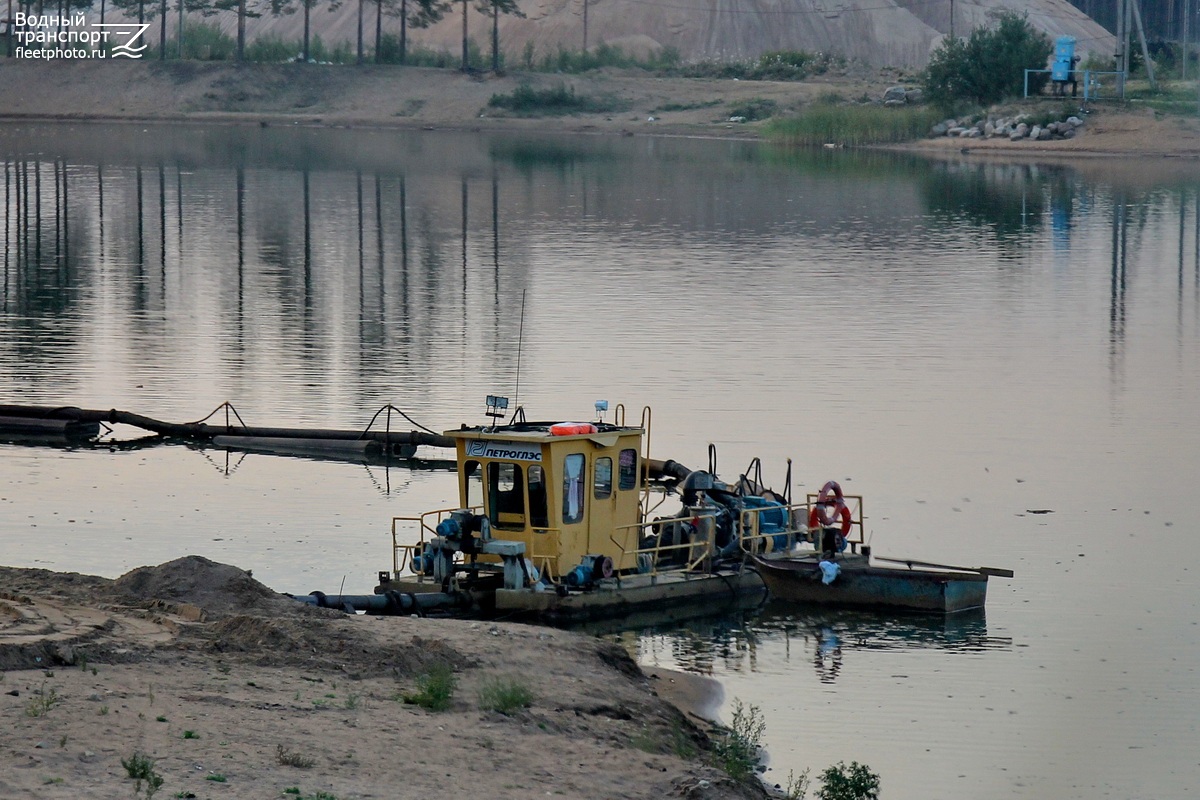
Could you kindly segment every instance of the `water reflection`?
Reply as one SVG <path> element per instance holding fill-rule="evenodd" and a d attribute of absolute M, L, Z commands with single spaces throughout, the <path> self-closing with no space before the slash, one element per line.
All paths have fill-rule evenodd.
<path fill-rule="evenodd" d="M 688 622 L 671 628 L 655 629 L 638 635 L 639 659 L 647 663 L 673 665 L 680 669 L 701 674 L 727 674 L 731 672 L 793 672 L 806 666 L 822 684 L 835 684 L 844 666 L 853 670 L 856 653 L 867 651 L 939 650 L 951 653 L 975 653 L 1012 648 L 1012 637 L 989 635 L 984 610 L 942 615 L 870 612 L 832 609 L 812 610 L 774 601 L 760 611 Z"/>
<path fill-rule="evenodd" d="M 1146 186 L 1126 177 L 1105 182 L 1072 167 L 951 160 L 932 163 L 893 154 L 778 151 L 747 144 L 639 140 L 548 140 L 438 135 L 358 133 L 247 128 L 91 129 L 0 129 L 5 180 L 3 314 L 17 334 L 0 344 L 0 364 L 28 376 L 62 375 L 97 354 L 87 331 L 106 330 L 121 353 L 101 352 L 99 365 L 127 385 L 159 384 L 153 395 L 216 390 L 216 401 L 232 397 L 306 415 L 342 396 L 356 408 L 392 402 L 397 385 L 420 396 L 430 373 L 451 356 L 482 384 L 515 385 L 521 299 L 533 287 L 552 294 L 561 284 L 596 285 L 615 302 L 635 284 L 647 288 L 660 275 L 690 294 L 713 294 L 718 304 L 750 282 L 787 297 L 824 296 L 838 324 L 878 290 L 895 310 L 927 311 L 926 299 L 983 254 L 994 259 L 995 279 L 1014 295 L 1028 291 L 1034 251 L 1049 244 L 1057 281 L 1085 281 L 1080 262 L 1106 240 L 1110 267 L 1107 343 L 1110 382 L 1120 388 L 1136 264 L 1162 236 L 1161 220 L 1178 219 L 1173 299 L 1181 337 L 1187 310 L 1200 308 L 1200 249 L 1185 240 L 1200 222 L 1191 183 Z M 844 300 L 828 283 L 833 272 L 856 285 Z M 74 383 L 68 378 L 45 390 L 57 401 Z M 723 268 L 694 267 L 710 254 Z M 683 346 L 681 333 L 663 343 Z M 549 258 L 556 269 L 536 271 Z"/>
<path fill-rule="evenodd" d="M 548 413 L 589 412 L 598 397 L 655 407 L 652 453 L 699 465 L 711 441 L 727 466 L 796 459 L 797 491 L 838 476 L 869 494 L 881 535 L 916 557 L 1014 566 L 1021 577 L 990 592 L 988 619 L 879 617 L 783 611 L 626 638 L 647 659 L 721 675 L 730 694 L 767 708 L 771 755 L 786 767 L 830 764 L 850 754 L 881 771 L 900 796 L 952 796 L 968 784 L 982 797 L 1180 796 L 1200 699 L 1186 667 L 1198 659 L 1186 611 L 1196 609 L 1194 537 L 1170 534 L 1200 525 L 1192 495 L 1200 432 L 1194 410 L 1200 352 L 1199 164 L 1106 162 L 1011 167 L 976 163 L 977 154 L 944 163 L 882 153 L 778 151 L 750 143 L 628 138 L 535 139 L 461 134 L 259 128 L 0 125 L 5 185 L 0 383 L 7 402 L 125 408 L 161 419 L 185 419 L 232 399 L 248 424 L 351 428 L 388 403 L 435 430 L 480 420 L 482 395 L 520 389 L 520 402 Z M 0 521 L 6 562 L 111 575 L 194 552 L 253 570 L 274 588 L 295 592 L 340 585 L 368 592 L 388 542 L 387 520 L 456 503 L 454 476 L 440 471 L 114 444 L 111 452 L 0 446 Z M 1131 559 L 1129 547 L 1166 532 L 1176 559 Z"/>
<path fill-rule="evenodd" d="M 922 190 L 929 212 L 936 218 L 949 222 L 970 222 L 990 227 L 998 238 L 1023 247 L 1029 247 L 1029 240 L 1012 238 L 1014 233 L 1037 228 L 1044 224 L 1044 214 L 1048 197 L 1053 198 L 1052 187 L 1064 185 L 1066 168 L 1048 168 L 1040 165 L 961 162 L 942 162 L 926 172 Z M 1071 208 L 1060 200 L 1056 207 L 1056 214 L 1069 219 Z"/>

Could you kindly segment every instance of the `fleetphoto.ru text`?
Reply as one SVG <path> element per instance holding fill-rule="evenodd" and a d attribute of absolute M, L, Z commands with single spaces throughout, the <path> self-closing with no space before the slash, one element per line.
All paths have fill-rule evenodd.
<path fill-rule="evenodd" d="M 83 13 L 70 16 L 29 14 L 18 11 L 13 18 L 13 35 L 16 41 L 14 53 L 18 58 L 47 59 L 140 58 L 146 46 L 140 39 L 150 24 L 132 23 L 89 23 Z"/>

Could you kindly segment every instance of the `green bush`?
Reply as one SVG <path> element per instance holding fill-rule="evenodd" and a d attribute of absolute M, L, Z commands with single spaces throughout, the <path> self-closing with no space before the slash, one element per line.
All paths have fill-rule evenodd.
<path fill-rule="evenodd" d="M 752 98 L 729 108 L 729 118 L 740 117 L 749 122 L 767 119 L 773 116 L 777 109 L 777 102 L 771 99 L 759 98 Z"/>
<path fill-rule="evenodd" d="M 485 682 L 479 691 L 479 698 L 480 706 L 485 710 L 495 711 L 508 716 L 515 711 L 530 706 L 534 698 L 534 693 L 523 680 L 515 677 L 496 677 Z"/>
<path fill-rule="evenodd" d="M 753 60 L 747 61 L 703 61 L 665 70 L 669 73 L 687 77 L 753 80 L 798 81 L 813 75 L 823 74 L 830 69 L 845 65 L 845 59 L 831 54 L 789 50 L 768 52 Z"/>
<path fill-rule="evenodd" d="M 494 94 L 489 101 L 489 106 L 509 111 L 518 116 L 560 115 L 578 113 L 601 113 L 623 110 L 629 106 L 610 95 L 595 96 L 577 95 L 573 87 L 567 88 L 562 84 L 546 89 L 536 89 L 527 83 L 522 83 L 509 94 Z"/>
<path fill-rule="evenodd" d="M 303 49 L 303 41 L 286 41 L 277 35 L 265 35 L 257 38 L 245 46 L 245 60 L 253 62 L 266 63 L 280 63 L 293 61 L 302 57 Z M 310 39 L 310 58 L 312 55 L 312 43 Z"/>
<path fill-rule="evenodd" d="M 670 47 L 660 49 L 645 58 L 638 58 L 615 46 L 603 44 L 587 51 L 569 50 L 562 47 L 537 59 L 530 43 L 524 50 L 519 62 L 525 69 L 573 74 L 604 68 L 639 69 L 671 76 L 730 79 L 791 81 L 825 73 L 832 68 L 844 66 L 846 59 L 830 54 L 791 50 L 772 51 L 747 61 L 709 60 L 684 64 L 678 50 Z"/>
<path fill-rule="evenodd" d="M 662 48 L 645 59 L 640 59 L 623 51 L 620 47 L 604 44 L 585 51 L 568 50 L 560 46 L 556 51 L 545 55 L 539 60 L 535 59 L 532 42 L 525 47 L 520 63 L 526 68 L 546 72 L 557 72 L 574 74 L 608 67 L 626 69 L 643 69 L 648 71 L 667 70 L 679 65 L 680 57 L 675 48 Z"/>
<path fill-rule="evenodd" d="M 128 778 L 135 781 L 134 796 L 141 794 L 144 788 L 146 798 L 151 798 L 162 787 L 164 780 L 161 775 L 156 772 L 154 759 L 140 752 L 136 752 L 127 760 L 121 758 L 121 763 L 127 774 Z"/>
<path fill-rule="evenodd" d="M 447 665 L 439 665 L 430 670 L 430 672 L 417 678 L 418 692 L 403 695 L 404 702 L 417 705 L 430 711 L 444 711 L 450 707 L 453 694 L 456 687 L 456 679 L 451 668 Z"/>
<path fill-rule="evenodd" d="M 737 781 L 746 781 L 755 774 L 755 769 L 759 761 L 758 751 L 762 736 L 765 731 L 765 721 L 759 707 L 754 705 L 746 706 L 739 700 L 735 700 L 733 717 L 731 726 L 720 734 L 714 744 L 713 752 L 718 766 Z"/>
<path fill-rule="evenodd" d="M 820 800 L 879 800 L 880 778 L 865 765 L 852 761 L 848 767 L 843 761 L 827 768 L 821 774 L 822 785 L 815 795 Z"/>
<path fill-rule="evenodd" d="M 1025 69 L 1045 69 L 1053 47 L 1049 37 L 1031 26 L 1025 16 L 1006 11 L 998 14 L 995 28 L 980 27 L 973 30 L 967 39 L 948 38 L 932 55 L 923 77 L 923 83 L 927 98 L 940 108 L 949 108 L 961 100 L 971 100 L 983 105 L 989 105 L 1022 93 L 1025 83 Z M 1049 78 L 1048 73 L 1029 75 L 1029 90 L 1032 94 L 1040 92 Z"/>
<path fill-rule="evenodd" d="M 190 60 L 207 60 L 211 61 L 232 60 L 236 54 L 236 39 L 223 33 L 216 24 L 202 22 L 192 23 L 185 23 L 183 34 L 183 58 Z M 178 40 L 168 40 L 166 52 L 168 58 L 176 58 L 178 53 Z"/>

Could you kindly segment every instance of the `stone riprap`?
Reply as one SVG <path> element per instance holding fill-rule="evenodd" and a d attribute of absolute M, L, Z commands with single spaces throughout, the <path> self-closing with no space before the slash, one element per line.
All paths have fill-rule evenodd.
<path fill-rule="evenodd" d="M 946 119 L 932 126 L 929 134 L 931 138 L 947 137 L 956 138 L 996 138 L 1005 137 L 1014 142 L 1025 140 L 1034 141 L 1060 140 L 1073 138 L 1079 134 L 1084 123 L 1080 117 L 1070 116 L 1061 121 L 1053 121 L 1043 125 L 1028 123 L 1028 115 L 1018 115 L 1013 117 L 992 117 L 976 120 Z"/>

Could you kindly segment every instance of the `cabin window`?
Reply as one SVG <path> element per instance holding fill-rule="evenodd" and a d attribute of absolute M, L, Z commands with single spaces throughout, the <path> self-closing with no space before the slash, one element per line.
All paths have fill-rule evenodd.
<path fill-rule="evenodd" d="M 585 458 L 584 454 L 579 453 L 567 455 L 564 460 L 563 497 L 563 524 L 569 524 L 578 523 L 584 517 L 584 498 Z"/>
<path fill-rule="evenodd" d="M 636 488 L 637 484 L 637 453 L 636 449 L 622 449 L 619 454 L 619 481 L 618 485 L 620 490 L 630 490 Z"/>
<path fill-rule="evenodd" d="M 609 457 L 601 457 L 596 459 L 595 463 L 594 480 L 594 497 L 597 499 L 604 499 L 610 497 L 612 493 L 612 459 Z"/>
<path fill-rule="evenodd" d="M 487 465 L 489 508 L 489 516 L 494 527 L 525 528 L 524 482 L 521 467 L 515 464 L 506 462 L 492 462 Z"/>
<path fill-rule="evenodd" d="M 543 469 L 540 465 L 529 465 L 528 470 L 528 497 L 530 524 L 535 527 L 548 527 L 549 523 L 545 477 Z"/>
<path fill-rule="evenodd" d="M 479 509 L 483 508 L 483 492 L 482 473 L 480 469 L 480 463 L 476 461 L 469 461 L 464 464 L 463 474 L 466 493 L 466 506 L 470 508 Z"/>

